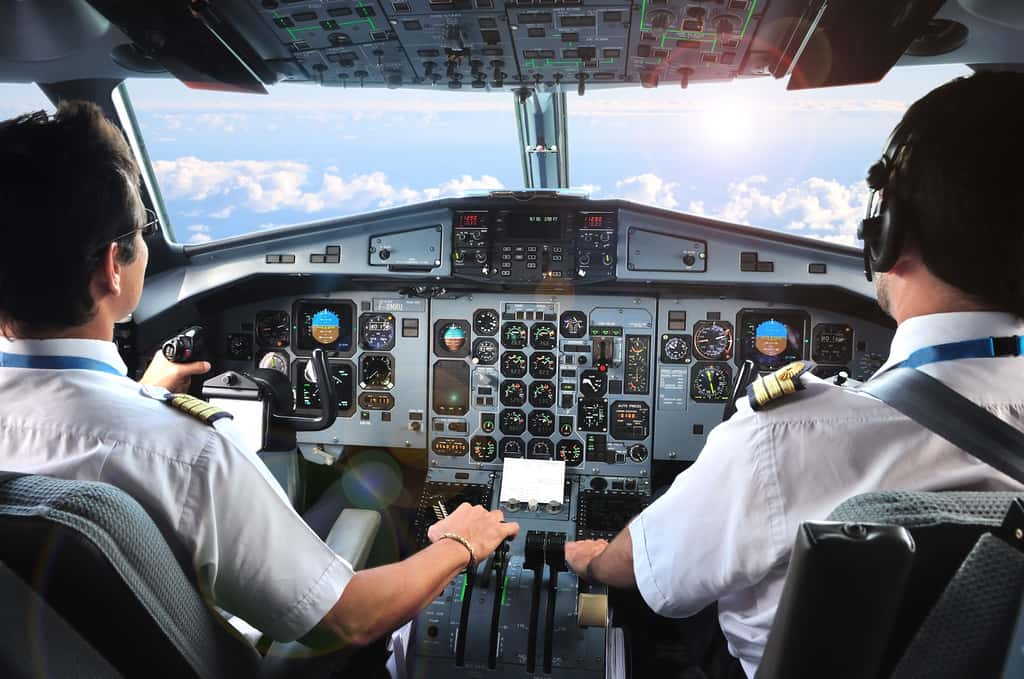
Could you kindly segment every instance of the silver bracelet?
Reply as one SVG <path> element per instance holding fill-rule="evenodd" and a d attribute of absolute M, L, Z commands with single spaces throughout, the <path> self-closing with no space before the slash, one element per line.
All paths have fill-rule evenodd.
<path fill-rule="evenodd" d="M 463 545 L 468 551 L 470 556 L 470 560 L 466 567 L 467 570 L 475 568 L 476 562 L 475 551 L 468 541 L 462 536 L 452 532 L 448 532 L 440 536 L 437 540 L 449 539 L 453 540 Z"/>

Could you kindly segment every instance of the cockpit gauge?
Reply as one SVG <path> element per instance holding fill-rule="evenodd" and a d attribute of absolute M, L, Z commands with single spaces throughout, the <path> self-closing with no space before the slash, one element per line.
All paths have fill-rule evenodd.
<path fill-rule="evenodd" d="M 812 360 L 817 363 L 830 364 L 846 364 L 852 360 L 853 350 L 853 330 L 850 326 L 843 324 L 818 324 L 813 330 Z"/>
<path fill-rule="evenodd" d="M 523 439 L 516 437 L 505 437 L 500 440 L 499 445 L 499 452 L 502 458 L 522 458 L 525 453 L 525 445 Z"/>
<path fill-rule="evenodd" d="M 522 410 L 512 408 L 502 410 L 499 416 L 499 428 L 502 433 L 508 435 L 518 435 L 523 433 L 526 428 L 526 415 Z"/>
<path fill-rule="evenodd" d="M 394 369 L 392 356 L 388 354 L 363 354 L 360 361 L 360 387 L 366 389 L 379 389 L 390 390 L 394 385 Z"/>
<path fill-rule="evenodd" d="M 580 431 L 589 432 L 607 432 L 607 399 L 580 399 L 578 403 L 577 422 L 577 427 Z"/>
<path fill-rule="evenodd" d="M 734 339 L 733 326 L 725 321 L 699 321 L 694 325 L 693 340 L 695 353 L 701 359 L 715 361 L 720 360 L 724 361 L 732 358 Z"/>
<path fill-rule="evenodd" d="M 470 455 L 473 460 L 479 462 L 493 462 L 497 457 L 498 449 L 496 440 L 492 437 L 488 436 L 474 436 L 471 441 L 470 448 Z"/>
<path fill-rule="evenodd" d="M 290 336 L 290 320 L 288 312 L 276 310 L 266 310 L 257 313 L 255 323 L 257 344 L 265 348 L 282 348 L 289 346 Z"/>
<path fill-rule="evenodd" d="M 582 311 L 566 311 L 561 314 L 560 319 L 560 330 L 563 337 L 570 338 L 579 338 L 585 335 L 587 328 L 587 317 Z"/>
<path fill-rule="evenodd" d="M 554 432 L 555 424 L 555 419 L 550 410 L 534 410 L 529 414 L 528 421 L 528 430 L 531 435 L 541 437 L 551 436 Z"/>
<path fill-rule="evenodd" d="M 244 361 L 251 361 L 253 356 L 253 343 L 252 336 L 247 333 L 232 333 L 227 335 L 226 346 L 226 357 L 231 360 Z"/>
<path fill-rule="evenodd" d="M 527 457 L 531 459 L 539 459 L 550 460 L 555 452 L 552 442 L 546 438 L 537 438 L 529 440 L 527 451 Z"/>
<path fill-rule="evenodd" d="M 728 401 L 732 386 L 732 373 L 729 365 L 720 363 L 702 363 L 694 366 L 691 372 L 691 397 L 694 402 L 704 403 L 723 402 Z"/>
<path fill-rule="evenodd" d="M 360 337 L 363 348 L 372 351 L 388 351 L 394 347 L 396 332 L 396 326 L 395 317 L 389 313 L 368 313 L 361 316 L 359 326 Z"/>
<path fill-rule="evenodd" d="M 608 380 L 607 373 L 596 370 L 585 370 L 580 377 L 580 394 L 586 398 L 595 398 L 604 396 L 607 392 Z"/>
<path fill-rule="evenodd" d="M 562 439 L 557 446 L 556 458 L 565 462 L 567 466 L 577 466 L 582 463 L 584 449 L 581 441 L 573 439 Z"/>
<path fill-rule="evenodd" d="M 539 379 L 550 379 L 554 377 L 557 371 L 557 362 L 553 353 L 547 352 L 536 352 L 531 355 L 529 362 L 530 375 L 534 378 Z"/>
<path fill-rule="evenodd" d="M 270 351 L 264 354 L 260 359 L 258 365 L 259 368 L 276 370 L 286 375 L 289 373 L 289 360 L 287 355 L 283 352 Z"/>
<path fill-rule="evenodd" d="M 499 398 L 502 405 L 513 407 L 523 406 L 526 402 L 527 398 L 526 386 L 521 380 L 506 380 L 501 383 L 499 394 Z"/>
<path fill-rule="evenodd" d="M 465 357 L 470 353 L 468 344 L 470 333 L 470 326 L 467 321 L 456 319 L 442 319 L 435 323 L 434 336 L 435 354 L 442 356 Z"/>
<path fill-rule="evenodd" d="M 857 363 L 857 374 L 853 377 L 859 381 L 864 381 L 870 378 L 874 373 L 878 371 L 885 362 L 886 357 L 881 354 L 873 352 L 865 352 L 859 359 Z"/>
<path fill-rule="evenodd" d="M 631 462 L 640 463 L 645 462 L 649 454 L 647 447 L 642 444 L 634 444 L 627 449 L 627 456 Z"/>
<path fill-rule="evenodd" d="M 531 405 L 538 408 L 548 408 L 553 407 L 556 400 L 556 392 L 553 383 L 544 381 L 545 382 L 535 382 L 529 386 L 529 400 Z"/>
<path fill-rule="evenodd" d="M 532 348 L 540 350 L 549 350 L 557 347 L 557 329 L 552 323 L 535 323 L 530 330 L 530 341 Z"/>
<path fill-rule="evenodd" d="M 503 347 L 511 349 L 520 349 L 526 346 L 528 338 L 528 333 L 526 325 L 520 322 L 509 322 L 502 325 L 501 332 L 501 342 Z"/>
<path fill-rule="evenodd" d="M 473 330 L 476 335 L 493 336 L 497 333 L 499 326 L 499 315 L 497 311 L 493 309 L 479 309 L 474 312 L 473 319 Z"/>
<path fill-rule="evenodd" d="M 662 363 L 681 364 L 686 364 L 691 362 L 691 349 L 690 347 L 691 339 L 690 335 L 671 335 L 667 334 L 661 336 L 661 355 L 660 359 Z"/>
<path fill-rule="evenodd" d="M 528 368 L 528 361 L 524 352 L 514 351 L 503 352 L 501 359 L 501 372 L 503 376 L 513 378 L 523 377 L 526 373 Z"/>
<path fill-rule="evenodd" d="M 488 337 L 483 337 L 475 340 L 473 346 L 473 358 L 476 363 L 484 365 L 492 365 L 497 361 L 499 353 L 499 346 L 495 339 Z"/>

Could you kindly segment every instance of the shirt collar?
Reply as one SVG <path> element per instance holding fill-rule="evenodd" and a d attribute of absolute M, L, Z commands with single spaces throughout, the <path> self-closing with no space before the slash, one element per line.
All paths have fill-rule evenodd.
<path fill-rule="evenodd" d="M 899 325 L 891 343 L 889 357 L 876 374 L 880 374 L 908 358 L 914 351 L 930 346 L 981 338 L 1017 335 L 1024 335 L 1024 321 L 1010 313 L 986 311 L 973 311 L 969 312 L 952 312 L 931 314 L 909 318 Z"/>
<path fill-rule="evenodd" d="M 127 376 L 127 367 L 120 356 L 115 343 L 101 340 L 75 338 L 47 339 L 20 339 L 10 340 L 0 337 L 0 352 L 23 355 L 38 356 L 71 356 L 91 359 L 108 364 L 116 370 L 123 376 Z"/>

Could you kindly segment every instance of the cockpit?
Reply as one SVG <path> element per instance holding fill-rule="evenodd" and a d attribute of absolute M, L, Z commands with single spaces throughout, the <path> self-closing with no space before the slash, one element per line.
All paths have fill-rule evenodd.
<path fill-rule="evenodd" d="M 141 200 L 158 218 L 140 303 L 113 331 L 129 377 L 142 378 L 155 352 L 172 362 L 207 361 L 212 369 L 192 379 L 191 396 L 230 413 L 292 506 L 301 514 L 334 481 L 347 488 L 349 506 L 379 513 L 394 560 L 431 545 L 430 527 L 466 502 L 502 512 L 520 533 L 472 570 L 458 575 L 394 637 L 395 675 L 424 678 L 706 676 L 696 652 L 697 623 L 656 615 L 638 593 L 590 582 L 565 564 L 566 542 L 613 539 L 699 459 L 716 427 L 736 414 L 738 402 L 780 399 L 803 386 L 769 381 L 791 366 L 830 386 L 867 382 L 888 360 L 897 324 L 878 305 L 857 231 L 871 200 L 861 180 L 910 102 L 948 80 L 978 71 L 1019 70 L 1024 60 L 1024 12 L 1010 0 L 202 0 L 0 2 L 0 119 L 74 99 L 95 102 L 123 133 L 141 169 Z M 1010 634 L 1024 635 L 1017 585 L 1013 620 L 1002 625 L 1007 677 L 1024 663 L 1009 647 Z M 826 676 L 891 676 L 900 657 L 881 639 L 873 674 L 820 671 Z M 128 677 L 140 667 L 101 647 L 98 652 Z M 795 666 L 779 663 L 758 676 L 782 677 Z M 34 675 L 47 677 L 44 647 Z"/>

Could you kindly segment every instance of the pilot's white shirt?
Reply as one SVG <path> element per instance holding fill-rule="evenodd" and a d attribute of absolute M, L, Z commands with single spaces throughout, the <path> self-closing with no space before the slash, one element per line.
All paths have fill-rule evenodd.
<path fill-rule="evenodd" d="M 201 586 L 211 593 L 217 605 L 280 641 L 294 640 L 312 629 L 336 603 L 353 574 L 351 566 L 332 551 L 302 520 L 255 451 L 244 449 L 241 433 L 230 419 L 221 419 L 213 427 L 143 393 L 146 388 L 125 376 L 127 371 L 113 343 L 81 339 L 0 341 L 0 353 L 73 356 L 104 362 L 121 374 L 75 369 L 55 370 L 0 367 L 0 469 L 110 483 L 133 495 L 165 533 L 175 533 L 192 558 Z"/>
<path fill-rule="evenodd" d="M 748 676 L 755 676 L 782 591 L 791 549 L 801 522 L 825 519 L 834 508 L 853 495 L 878 490 L 1017 490 L 1023 486 L 946 442 L 881 401 L 809 375 L 803 380 L 806 388 L 755 413 L 743 397 L 736 415 L 713 430 L 697 461 L 677 477 L 670 489 L 630 523 L 636 581 L 643 597 L 655 612 L 672 617 L 688 617 L 717 599 L 722 630 Z M 934 362 L 921 369 L 1018 428 L 1024 428 L 1024 356 Z M 1024 335 L 1024 322 L 1008 314 L 989 312 L 941 313 L 908 319 L 897 328 L 883 372 L 922 347 L 989 336 Z"/>

